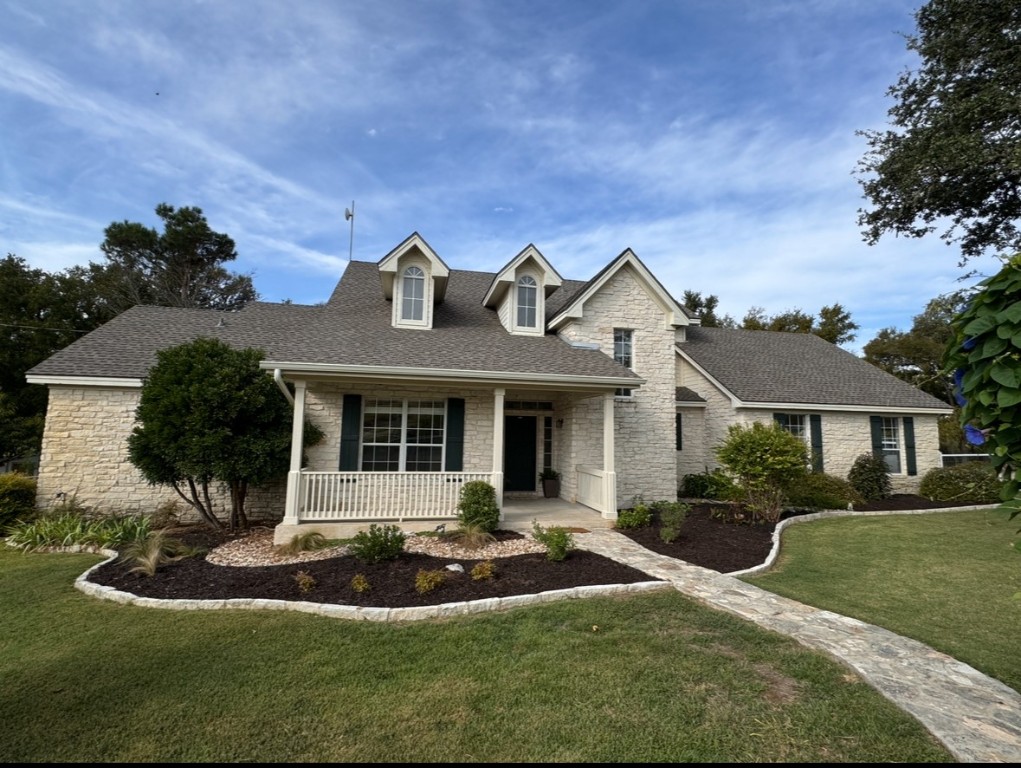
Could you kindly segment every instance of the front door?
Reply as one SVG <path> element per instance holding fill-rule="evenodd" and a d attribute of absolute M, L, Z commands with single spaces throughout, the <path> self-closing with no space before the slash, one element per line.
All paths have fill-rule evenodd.
<path fill-rule="evenodd" d="M 531 416 L 506 415 L 505 419 L 504 472 L 504 491 L 535 491 L 537 479 L 536 456 L 537 417 Z"/>

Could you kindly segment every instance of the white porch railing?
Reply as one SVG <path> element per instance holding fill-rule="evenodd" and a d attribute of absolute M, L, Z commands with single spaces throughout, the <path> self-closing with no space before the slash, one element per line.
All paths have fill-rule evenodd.
<path fill-rule="evenodd" d="M 577 470 L 577 501 L 586 506 L 602 511 L 605 505 L 605 471 L 578 465 Z"/>
<path fill-rule="evenodd" d="M 493 476 L 489 473 L 443 472 L 312 472 L 302 471 L 301 476 L 301 497 L 299 521 L 340 521 L 403 520 L 445 518 L 456 518 L 460 490 L 465 482 L 480 480 L 493 484 Z"/>

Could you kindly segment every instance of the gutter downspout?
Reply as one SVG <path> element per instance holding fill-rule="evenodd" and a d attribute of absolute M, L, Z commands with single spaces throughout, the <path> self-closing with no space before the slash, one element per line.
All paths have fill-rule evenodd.
<path fill-rule="evenodd" d="M 283 380 L 281 370 L 279 368 L 274 369 L 273 376 L 275 382 L 286 398 L 291 405 L 294 406 L 294 398 L 286 386 Z"/>

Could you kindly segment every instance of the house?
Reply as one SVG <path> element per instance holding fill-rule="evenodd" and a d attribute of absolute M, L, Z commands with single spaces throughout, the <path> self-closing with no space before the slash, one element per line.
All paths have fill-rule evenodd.
<path fill-rule="evenodd" d="M 158 350 L 204 336 L 265 351 L 262 366 L 294 405 L 292 444 L 300 447 L 305 418 L 322 428 L 326 439 L 304 452 L 294 449 L 289 472 L 278 484 L 250 492 L 249 512 L 281 518 L 276 540 L 286 540 L 299 526 L 454 518 L 459 488 L 470 479 L 490 482 L 502 500 L 539 493 L 538 472 L 549 467 L 562 473 L 561 496 L 610 519 L 637 494 L 649 499 L 675 498 L 681 477 L 715 467 L 714 450 L 731 424 L 776 420 L 812 447 L 816 468 L 844 477 L 857 456 L 871 450 L 886 457 L 897 490 L 914 490 L 922 473 L 939 465 L 937 419 L 952 410 L 944 403 L 813 335 L 703 328 L 628 248 L 586 282 L 564 279 L 539 250 L 530 244 L 495 274 L 450 268 L 417 232 L 377 262 L 350 261 L 328 302 L 318 306 L 254 303 L 235 313 L 138 305 L 34 367 L 26 379 L 50 387 L 39 479 L 39 503 L 45 506 L 64 493 L 116 513 L 149 509 L 175 498 L 171 490 L 150 487 L 127 460 L 126 444 L 143 380 Z"/>

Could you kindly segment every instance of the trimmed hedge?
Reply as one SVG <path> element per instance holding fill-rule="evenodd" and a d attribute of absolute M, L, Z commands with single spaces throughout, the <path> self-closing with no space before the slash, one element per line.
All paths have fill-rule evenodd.
<path fill-rule="evenodd" d="M 934 501 L 963 502 L 979 504 L 999 503 L 1002 484 L 991 465 L 984 462 L 966 462 L 958 465 L 931 469 L 923 476 L 919 490 L 920 494 Z"/>
<path fill-rule="evenodd" d="M 0 474 L 0 535 L 4 534 L 9 526 L 19 520 L 25 520 L 34 517 L 37 484 L 34 478 L 18 472 Z"/>

